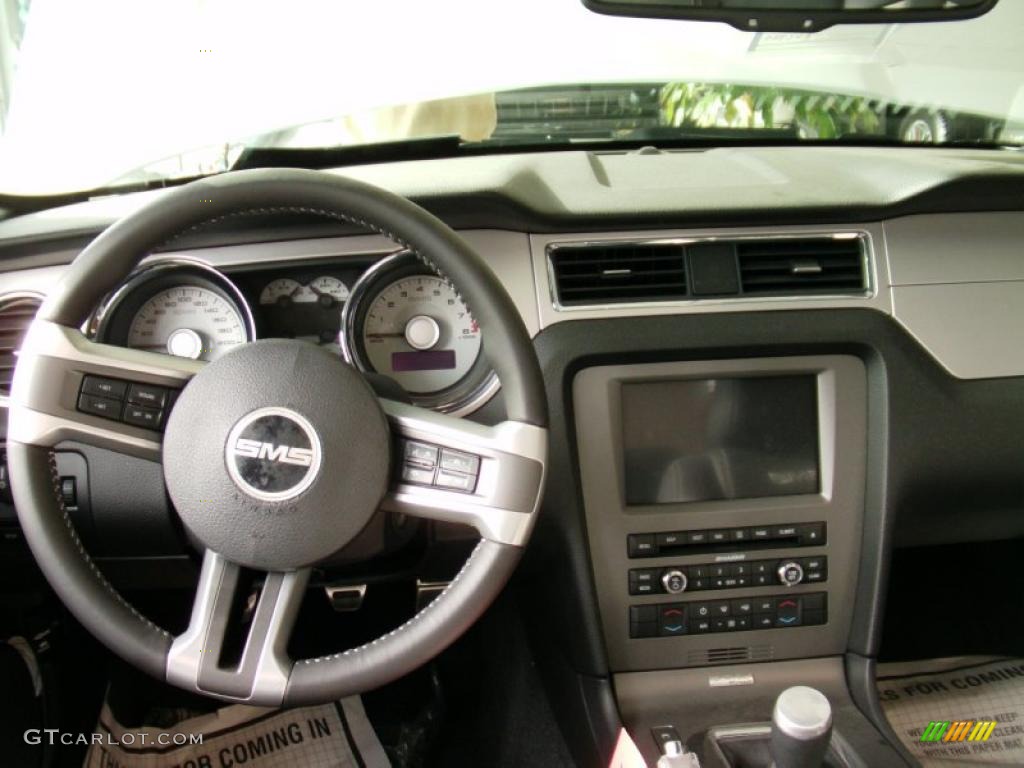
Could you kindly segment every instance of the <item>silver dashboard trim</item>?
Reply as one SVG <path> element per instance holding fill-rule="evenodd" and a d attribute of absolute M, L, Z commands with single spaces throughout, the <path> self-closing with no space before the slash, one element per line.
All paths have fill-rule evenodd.
<path fill-rule="evenodd" d="M 917 215 L 856 225 L 843 224 L 672 229 L 536 234 L 498 230 L 464 230 L 459 233 L 486 259 L 512 297 L 532 338 L 556 323 L 575 320 L 710 313 L 828 309 L 870 309 L 890 316 L 919 342 L 948 373 L 963 380 L 1024 375 L 1024 352 L 1013 331 L 1024 323 L 1024 273 L 1013 256 L 1016 234 L 1024 230 L 1024 216 L 1018 213 L 979 213 Z M 546 251 L 548 244 L 586 241 L 696 239 L 753 236 L 819 235 L 839 232 L 866 232 L 871 243 L 870 296 L 728 298 L 576 308 L 562 312 L 552 305 Z M 218 269 L 306 261 L 384 256 L 397 250 L 395 244 L 381 236 L 359 235 L 278 242 L 230 245 L 158 254 L 142 262 L 179 257 L 194 259 Z M 52 266 L 0 273 L 0 293 L 28 291 L 44 294 L 50 292 L 68 267 Z M 975 248 L 962 263 L 955 258 L 967 244 Z M 995 238 L 992 248 L 976 239 L 982 235 Z"/>
<path fill-rule="evenodd" d="M 536 284 L 535 292 L 542 329 L 557 323 L 580 319 L 602 319 L 679 314 L 742 312 L 765 310 L 790 310 L 822 308 L 871 308 L 891 315 L 889 263 L 883 226 L 878 222 L 860 225 L 812 225 L 777 227 L 757 227 L 657 230 L 630 232 L 588 232 L 530 236 L 531 254 Z M 862 294 L 839 294 L 808 296 L 721 297 L 666 301 L 617 303 L 594 305 L 565 306 L 558 303 L 551 266 L 550 250 L 562 246 L 619 243 L 686 243 L 725 240 L 805 238 L 837 235 L 862 238 L 868 289 Z"/>
<path fill-rule="evenodd" d="M 682 307 L 695 302 L 734 302 L 739 301 L 747 303 L 832 300 L 870 298 L 878 291 L 871 265 L 875 258 L 871 235 L 867 230 L 857 228 L 815 232 L 790 232 L 752 233 L 732 235 L 724 234 L 684 237 L 622 238 L 616 237 L 575 241 L 569 240 L 554 240 L 546 244 L 544 251 L 550 303 L 557 312 L 573 312 L 591 309 L 607 311 L 621 308 L 642 310 L 647 307 Z M 723 241 L 809 239 L 818 239 L 828 237 L 835 239 L 857 239 L 861 244 L 861 264 L 864 271 L 866 285 L 864 291 L 837 294 L 821 293 L 805 296 L 741 296 L 700 299 L 691 298 L 663 301 L 646 301 L 566 305 L 559 299 L 552 255 L 555 250 L 565 247 L 597 247 L 610 244 L 623 245 L 683 245 Z"/>

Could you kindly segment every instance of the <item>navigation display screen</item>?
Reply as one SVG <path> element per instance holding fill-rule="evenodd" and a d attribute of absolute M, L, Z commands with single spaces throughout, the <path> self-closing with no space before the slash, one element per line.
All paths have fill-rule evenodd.
<path fill-rule="evenodd" d="M 623 383 L 622 390 L 622 427 L 627 505 L 641 505 L 808 494 L 819 492 L 818 416 L 815 375 L 703 379 Z"/>

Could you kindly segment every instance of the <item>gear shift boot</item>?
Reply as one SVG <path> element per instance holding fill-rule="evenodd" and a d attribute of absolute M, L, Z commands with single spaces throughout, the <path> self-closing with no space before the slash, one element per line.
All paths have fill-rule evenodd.
<path fill-rule="evenodd" d="M 708 764 L 732 768 L 847 768 L 858 763 L 849 747 L 837 734 L 833 734 L 831 707 L 826 697 L 815 689 L 804 686 L 795 686 L 783 691 L 776 700 L 770 725 L 760 724 L 714 728 L 707 732 L 704 751 Z"/>
<path fill-rule="evenodd" d="M 767 722 L 747 725 L 728 726 L 710 729 L 706 734 L 703 749 L 702 768 L 772 768 L 771 741 L 771 727 Z M 833 733 L 829 746 L 822 763 L 823 768 L 853 768 L 864 764 L 852 756 L 852 749 L 839 734 Z"/>

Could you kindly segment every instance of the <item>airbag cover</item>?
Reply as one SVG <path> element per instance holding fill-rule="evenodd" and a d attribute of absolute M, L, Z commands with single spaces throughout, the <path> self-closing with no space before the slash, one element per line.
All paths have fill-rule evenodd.
<path fill-rule="evenodd" d="M 168 419 L 163 446 L 163 465 L 168 492 L 185 526 L 203 545 L 240 564 L 266 570 L 291 569 L 313 564 L 337 552 L 365 527 L 384 497 L 390 468 L 390 436 L 387 421 L 371 388 L 356 370 L 328 352 L 304 341 L 267 340 L 243 345 L 206 366 L 183 390 Z"/>

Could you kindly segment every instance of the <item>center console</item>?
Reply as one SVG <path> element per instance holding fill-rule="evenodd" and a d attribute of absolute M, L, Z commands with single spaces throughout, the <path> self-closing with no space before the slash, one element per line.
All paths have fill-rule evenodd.
<path fill-rule="evenodd" d="M 831 355 L 598 366 L 581 370 L 572 383 L 583 500 L 601 623 L 611 669 L 616 673 L 841 655 L 845 651 L 853 607 L 863 517 L 866 441 L 866 381 L 863 363 L 853 356 Z M 709 685 L 732 686 L 741 682 L 709 676 Z"/>

